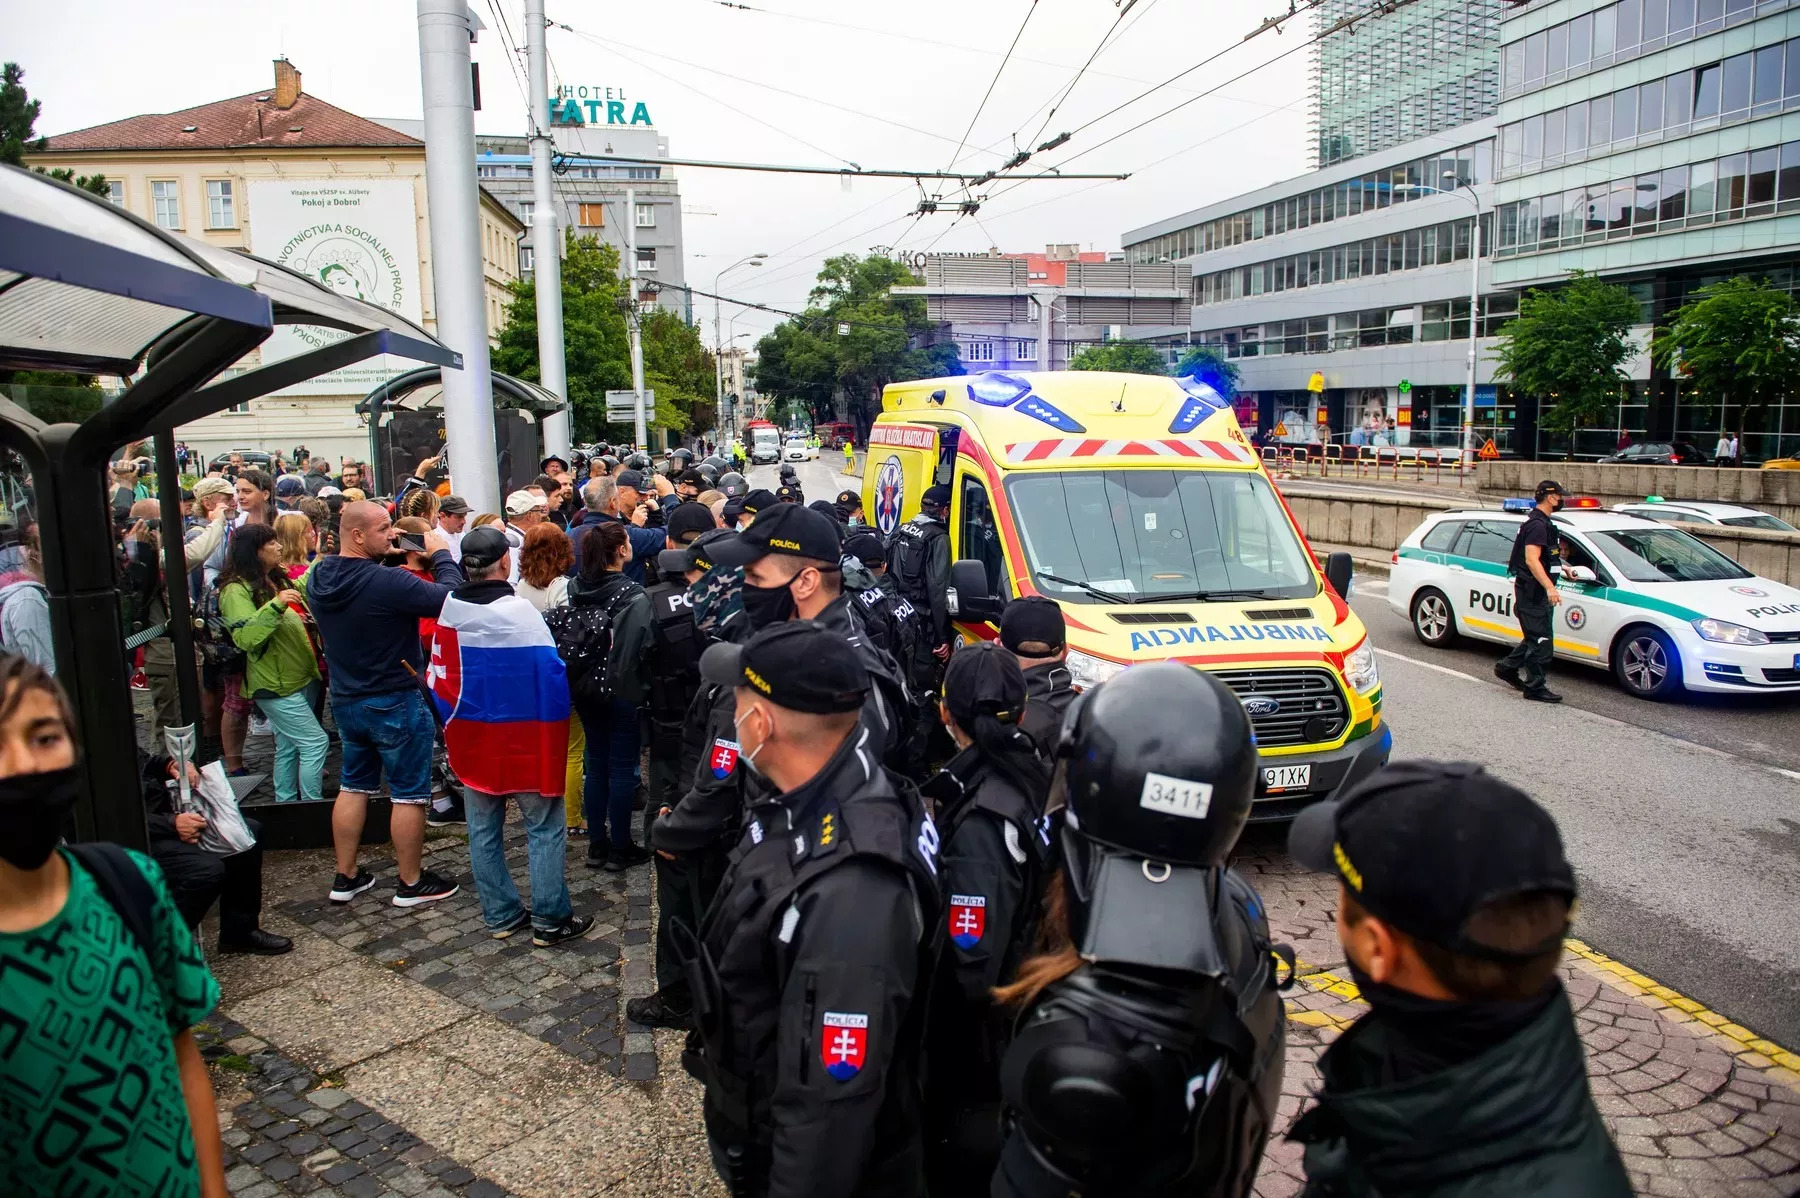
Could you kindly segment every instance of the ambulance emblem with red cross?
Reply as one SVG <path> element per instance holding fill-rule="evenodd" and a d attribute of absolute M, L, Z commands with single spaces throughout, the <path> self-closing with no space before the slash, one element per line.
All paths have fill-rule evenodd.
<path fill-rule="evenodd" d="M 739 744 L 733 741 L 722 739 L 715 740 L 709 762 L 712 774 L 717 779 L 722 780 L 730 776 L 737 762 L 739 754 Z"/>
<path fill-rule="evenodd" d="M 847 1013 L 824 1011 L 823 1016 L 821 1044 L 821 1059 L 827 1074 L 843 1083 L 853 1078 L 862 1070 L 865 1059 L 869 1018 L 866 1013 Z"/>
<path fill-rule="evenodd" d="M 953 944 L 960 949 L 970 950 L 981 941 L 985 928 L 985 896 L 952 894 L 950 898 L 948 914 L 948 931 Z"/>

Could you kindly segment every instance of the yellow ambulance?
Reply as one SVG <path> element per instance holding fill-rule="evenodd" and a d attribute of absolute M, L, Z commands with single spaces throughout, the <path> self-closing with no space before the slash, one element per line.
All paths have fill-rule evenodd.
<path fill-rule="evenodd" d="M 1333 554 L 1322 569 L 1227 403 L 1200 379 L 1098 372 L 988 373 L 890 384 L 869 438 L 863 497 L 865 514 L 884 537 L 916 515 L 923 490 L 937 483 L 951 487 L 952 609 L 964 639 L 997 639 L 999 611 L 1009 597 L 1038 594 L 1058 601 L 1068 622 L 1068 666 L 1077 689 L 1093 686 L 1136 663 L 1173 659 L 1212 672 L 1239 695 L 1254 727 L 1265 778 L 1252 820 L 1283 820 L 1385 764 L 1391 748 L 1374 651 L 1361 621 L 1343 600 L 1351 579 L 1349 555 Z"/>

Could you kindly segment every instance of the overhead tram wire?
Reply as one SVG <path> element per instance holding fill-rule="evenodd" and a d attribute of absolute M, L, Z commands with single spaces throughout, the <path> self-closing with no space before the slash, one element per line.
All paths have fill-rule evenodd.
<path fill-rule="evenodd" d="M 1028 139 L 1027 144 L 1039 142 L 1060 108 L 1094 62 L 1114 40 L 1114 34 L 1121 34 L 1120 25 L 1132 10 L 1130 6 L 1121 7 L 1118 15 L 1070 81 L 1059 93 L 1053 93 L 1054 98 L 1038 130 Z M 1137 12 L 1132 24 L 1153 6 L 1158 0 L 1149 0 Z"/>
<path fill-rule="evenodd" d="M 1031 0 L 1030 6 L 980 102 L 977 106 L 950 162 L 952 167 L 961 155 L 961 151 L 993 92 L 1034 13 L 1039 0 Z"/>

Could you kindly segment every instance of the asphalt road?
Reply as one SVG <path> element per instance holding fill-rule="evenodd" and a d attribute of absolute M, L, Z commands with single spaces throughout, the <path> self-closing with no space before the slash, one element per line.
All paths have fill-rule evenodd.
<path fill-rule="evenodd" d="M 1800 1044 L 1800 921 L 1795 918 L 1800 869 L 1800 699 L 1687 697 L 1678 703 L 1652 704 L 1623 695 L 1606 672 L 1558 662 L 1550 680 L 1566 701 L 1556 708 L 1528 703 L 1489 673 L 1500 650 L 1473 641 L 1455 650 L 1433 650 L 1417 642 L 1406 619 L 1387 607 L 1386 579 L 1363 578 L 1352 587 L 1352 603 L 1375 640 L 1396 756 L 1473 760 L 1526 789 L 1555 814 L 1582 888 L 1577 937 L 1785 1046 Z"/>
<path fill-rule="evenodd" d="M 1800 1046 L 1800 742 L 1800 697 L 1687 697 L 1676 703 L 1654 704 L 1627 697 L 1603 671 L 1557 663 L 1551 683 L 1567 700 L 1556 708 L 1527 703 L 1489 673 L 1498 650 L 1473 641 L 1453 650 L 1432 650 L 1417 642 L 1406 619 L 1387 608 L 1385 579 L 1363 576 L 1352 586 L 1352 602 L 1376 642 L 1396 756 L 1478 761 L 1536 796 L 1556 816 L 1583 892 L 1575 934 L 1597 948 L 1789 1048 Z M 808 502 L 861 483 L 835 473 L 836 458 L 800 464 L 799 475 Z M 1252 827 L 1245 846 L 1279 850 L 1280 831 Z M 775 467 L 758 467 L 751 474 L 752 486 L 775 487 Z"/>

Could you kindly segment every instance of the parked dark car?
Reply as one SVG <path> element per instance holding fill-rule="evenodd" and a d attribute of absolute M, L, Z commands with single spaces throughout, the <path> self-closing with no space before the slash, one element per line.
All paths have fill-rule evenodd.
<path fill-rule="evenodd" d="M 1708 456 L 1697 446 L 1689 442 L 1678 441 L 1670 442 L 1645 441 L 1633 444 L 1620 451 L 1598 459 L 1603 464 L 1688 465 L 1706 465 L 1710 463 Z"/>
<path fill-rule="evenodd" d="M 228 466 L 230 458 L 234 453 L 242 458 L 244 465 L 268 472 L 272 463 L 272 457 L 267 451 L 244 449 L 217 454 L 209 462 L 208 469 L 224 470 Z"/>

